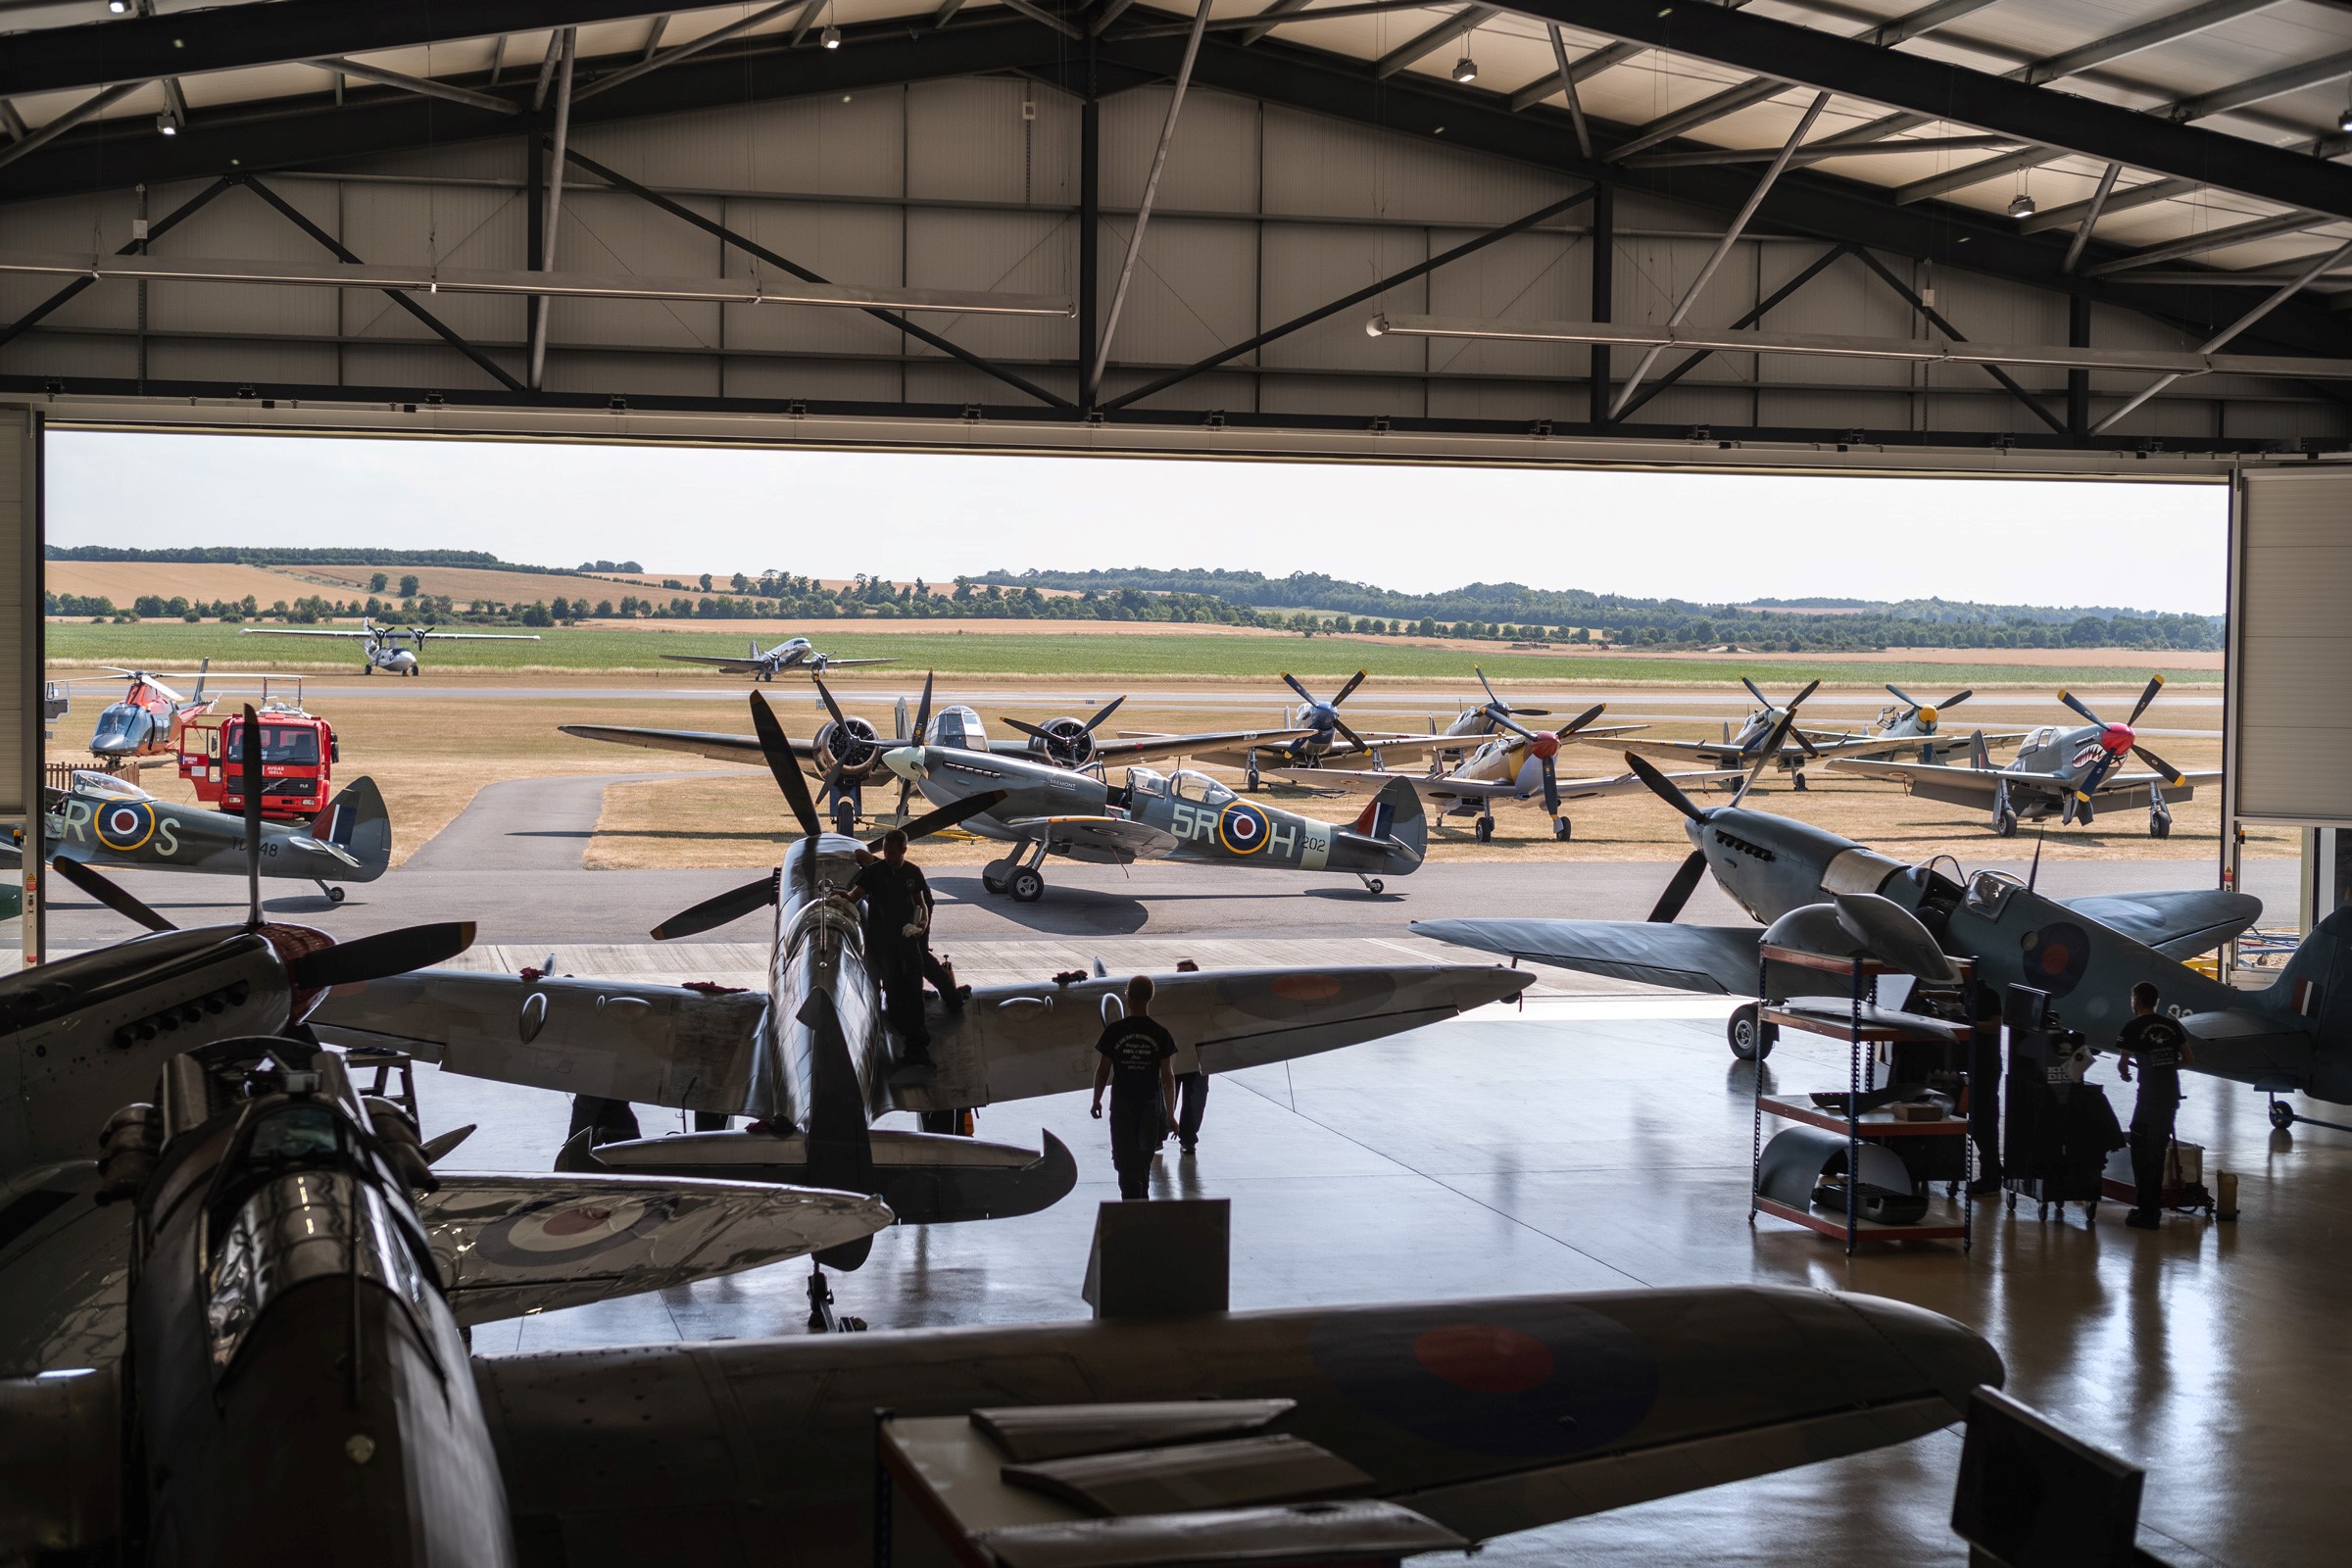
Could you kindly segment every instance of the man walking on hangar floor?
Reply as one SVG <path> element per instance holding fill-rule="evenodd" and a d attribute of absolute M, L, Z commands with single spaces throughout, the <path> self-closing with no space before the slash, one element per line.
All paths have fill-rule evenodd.
<path fill-rule="evenodd" d="M 1171 1062 L 1178 1050 L 1170 1033 L 1147 1014 L 1155 988 L 1149 976 L 1137 975 L 1125 987 L 1125 1015 L 1107 1024 L 1095 1047 L 1101 1058 L 1096 1068 L 1091 1115 L 1102 1118 L 1104 1088 L 1111 1090 L 1110 1126 L 1111 1152 L 1123 1201 L 1149 1199 L 1149 1168 L 1158 1145 L 1176 1126 L 1170 1110 L 1177 1097 Z"/>

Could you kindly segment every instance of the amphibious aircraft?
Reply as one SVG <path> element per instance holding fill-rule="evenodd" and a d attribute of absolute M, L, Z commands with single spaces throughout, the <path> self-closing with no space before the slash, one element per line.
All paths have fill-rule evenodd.
<path fill-rule="evenodd" d="M 927 674 L 918 709 L 909 721 L 902 700 L 893 735 L 885 738 L 871 720 L 845 712 L 820 678 L 812 682 L 830 717 L 800 751 L 811 775 L 825 781 L 826 810 L 839 834 L 850 835 L 862 812 L 862 787 L 883 774 L 883 759 L 892 750 L 916 745 L 1036 760 L 1066 771 L 1191 754 L 1222 744 L 1289 740 L 1307 733 L 1298 729 L 1101 740 L 1096 733 L 1126 699 L 1117 697 L 1084 720 L 1063 715 L 1039 724 L 1006 718 L 1023 739 L 992 741 L 973 708 L 951 704 L 933 714 L 933 678 Z M 726 761 L 760 764 L 765 758 L 759 736 L 603 725 L 564 725 L 560 732 L 582 739 L 697 755 Z M 909 787 L 901 782 L 897 814 L 905 816 Z"/>
<path fill-rule="evenodd" d="M 844 659 L 817 651 L 808 637 L 795 637 L 762 652 L 756 639 L 749 640 L 747 656 L 712 656 L 663 653 L 661 657 L 666 660 L 712 666 L 732 674 L 749 674 L 761 681 L 772 681 L 778 672 L 801 668 L 819 676 L 832 668 L 899 662 L 895 658 Z"/>
<path fill-rule="evenodd" d="M 844 1568 L 891 1560 L 892 1495 L 876 1413 L 944 1441 L 967 1461 L 956 1495 L 1002 1486 L 1015 1521 L 991 1529 L 899 1509 L 898 1560 L 1233 1564 L 1391 1560 L 1914 1439 L 1948 1425 L 2005 1369 L 1985 1340 L 1948 1317 L 1885 1298 L 1779 1286 L 1684 1288 L 802 1338 L 733 1340 L 470 1358 L 432 1230 L 430 1181 L 327 1054 L 270 1040 L 229 1042 L 172 1064 L 157 1104 L 131 1107 L 109 1128 L 108 1189 L 135 1201 L 87 1211 L 139 1238 L 125 1357 L 101 1371 L 0 1383 L 0 1557 L 117 1561 L 481 1565 L 559 1559 L 587 1567 L 680 1553 L 702 1568 L 791 1562 Z M 572 1209 L 481 1227 L 472 1254 L 554 1258 L 561 1272 L 591 1270 L 658 1205 L 618 1200 L 601 1226 Z M 871 1223 L 880 1205 L 835 1194 L 798 1194 L 799 1203 L 867 1204 L 831 1214 L 833 1230 Z"/>
<path fill-rule="evenodd" d="M 673 916 L 653 930 L 660 941 L 694 935 L 771 906 L 775 912 L 769 993 L 430 970 L 337 991 L 313 1021 L 325 1039 L 410 1051 L 454 1072 L 559 1090 L 621 1106 L 633 1101 L 754 1121 L 749 1129 L 598 1144 L 589 1133 L 564 1152 L 567 1168 L 667 1171 L 797 1182 L 878 1194 L 905 1221 L 931 1222 L 1027 1213 L 1060 1199 L 1077 1179 L 1069 1151 L 1048 1134 L 1042 1154 L 936 1131 L 872 1130 L 870 1121 L 891 1108 L 922 1112 L 927 1129 L 956 1125 L 958 1112 L 1008 1100 L 1085 1089 L 1093 1077 L 1091 1046 L 1115 1004 L 1111 980 L 985 986 L 954 1009 L 935 1004 L 927 1017 L 931 1062 L 917 1066 L 889 1030 L 854 907 L 837 896 L 857 873 L 860 844 L 823 831 L 797 754 L 761 693 L 753 694 L 753 717 L 801 837 L 787 846 L 777 870 Z M 1498 967 L 1443 965 L 1175 973 L 1159 977 L 1153 1009 L 1212 1072 L 1290 1058 L 1407 1030 L 1520 992 L 1529 979 Z M 1004 790 L 965 790 L 905 829 L 914 837 L 1008 805 Z M 1076 774 L 996 759 L 989 764 L 1071 781 Z M 858 1246 L 821 1260 L 854 1267 L 865 1254 Z"/>
<path fill-rule="evenodd" d="M 2150 837 L 2170 837 L 2173 804 L 2192 798 L 2196 785 L 2219 782 L 2220 771 L 2181 772 L 2139 743 L 2133 728 L 2166 683 L 2159 673 L 2151 678 L 2124 723 L 2107 723 L 2072 692 L 2060 691 L 2058 700 L 2089 722 L 2078 727 L 2043 726 L 2025 735 L 2017 757 L 2003 768 L 1993 768 L 1982 737 L 1975 737 L 1973 766 L 1838 759 L 1830 764 L 1838 770 L 1901 781 L 1914 796 L 1990 810 L 1995 834 L 2013 837 L 2021 821 L 2058 817 L 2062 825 L 2090 824 L 2098 808 L 2147 808 Z M 2124 774 L 2115 771 L 2127 755 L 2136 756 L 2156 771 Z"/>
<path fill-rule="evenodd" d="M 1646 760 L 1628 755 L 1628 762 L 1655 794 L 1683 814 L 1692 850 L 1665 887 L 1647 921 L 1479 918 L 1413 922 L 1415 933 L 1512 957 L 1682 990 L 1753 997 L 1759 980 L 1757 948 L 1766 928 L 1808 909 L 1862 895 L 1895 903 L 1951 954 L 1977 959 L 1979 979 L 2047 987 L 2058 964 L 2087 961 L 2091 932 L 2108 949 L 2147 955 L 2140 973 L 2102 972 L 2088 1014 L 2067 1020 L 2109 1041 L 2128 1010 L 2121 1000 L 2133 979 L 2157 978 L 2168 1001 L 2179 1000 L 2179 975 L 2194 974 L 2178 961 L 2210 951 L 2249 928 L 2262 912 L 2258 898 L 2223 890 L 2179 890 L 2052 901 L 1997 873 L 1983 872 L 1963 883 L 1930 865 L 1906 864 L 1825 829 L 1736 804 L 1701 808 Z M 1711 872 L 1718 886 L 1760 925 L 1744 927 L 1681 925 L 1674 922 L 1701 879 Z M 1766 1050 L 1751 1004 L 1735 1012 L 1729 1031 L 1732 1049 L 1744 1058 Z M 1957 919 L 1962 904 L 2000 916 L 1995 927 Z M 2043 932 L 2020 956 L 2020 931 Z M 2034 914 L 2034 923 L 2021 928 L 2010 905 Z M 2080 970 L 2065 991 L 2083 983 Z"/>
<path fill-rule="evenodd" d="M 420 657 L 427 640 L 540 640 L 537 634 L 501 634 L 455 632 L 429 626 L 415 626 L 403 629 L 377 625 L 368 617 L 358 630 L 270 627 L 243 627 L 239 635 L 284 635 L 364 640 L 364 673 L 371 674 L 379 668 L 395 675 L 421 676 Z M 413 648 L 400 647 L 403 640 L 413 644 Z"/>
<path fill-rule="evenodd" d="M 193 677 L 173 675 L 171 679 L 195 679 L 193 695 L 184 697 L 160 676 L 143 669 L 112 668 L 112 674 L 129 680 L 123 696 L 100 710 L 89 744 L 89 754 L 111 772 L 137 758 L 175 757 L 181 749 L 182 734 L 188 722 L 209 712 L 218 699 L 204 695 L 210 666 L 207 659 Z"/>
<path fill-rule="evenodd" d="M 1592 738 L 1591 721 L 1603 711 L 1605 705 L 1595 705 L 1554 732 L 1528 730 L 1506 713 L 1492 714 L 1492 722 L 1506 733 L 1482 742 L 1469 758 L 1450 770 L 1410 778 L 1384 770 L 1278 769 L 1279 776 L 1303 785 L 1376 795 L 1403 777 L 1423 800 L 1445 814 L 1473 816 L 1477 842 L 1490 842 L 1494 831 L 1494 803 L 1542 799 L 1557 841 L 1572 837 L 1572 822 L 1559 808 L 1565 801 L 1606 797 L 1645 787 L 1634 773 L 1560 781 L 1554 760 L 1563 743 Z M 1710 782 L 1739 777 L 1737 769 L 1676 773 L 1678 780 Z"/>
<path fill-rule="evenodd" d="M 1164 858 L 1355 875 L 1372 895 L 1385 891 L 1384 876 L 1411 874 L 1425 858 L 1427 818 L 1410 781 L 1395 775 L 1353 822 L 1345 826 L 1248 802 L 1208 775 L 1184 768 L 1169 775 L 1130 766 L 1124 787 L 1113 788 L 1104 778 L 1012 758 L 975 755 L 938 747 L 901 747 L 886 754 L 885 764 L 935 803 L 955 803 L 984 792 L 1002 794 L 1004 802 L 968 820 L 971 830 L 1015 847 L 982 871 L 983 887 L 1024 903 L 1037 901 L 1046 889 L 1041 866 L 1049 854 L 1102 865 Z"/>
<path fill-rule="evenodd" d="M 244 875 L 245 827 L 239 815 L 162 801 L 119 776 L 76 769 L 68 790 L 47 792 L 44 848 L 55 862 Z M 381 794 L 371 780 L 364 776 L 349 783 L 308 823 L 263 822 L 259 833 L 262 876 L 312 881 L 334 903 L 344 902 L 342 883 L 371 883 L 388 868 L 392 846 L 391 824 Z M 254 725 L 253 708 L 246 708 L 246 724 Z"/>

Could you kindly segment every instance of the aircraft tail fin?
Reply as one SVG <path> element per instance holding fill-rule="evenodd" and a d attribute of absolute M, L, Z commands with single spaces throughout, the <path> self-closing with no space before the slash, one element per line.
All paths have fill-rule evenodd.
<path fill-rule="evenodd" d="M 1401 775 L 1384 786 L 1351 825 L 1350 832 L 1370 840 L 1393 840 L 1412 855 L 1416 862 L 1426 856 L 1428 833 L 1426 813 L 1417 790 Z"/>
<path fill-rule="evenodd" d="M 338 791 L 313 820 L 311 836 L 344 851 L 360 862 L 358 868 L 335 880 L 358 882 L 373 881 L 388 869 L 392 848 L 392 832 L 388 810 L 378 788 L 369 777 L 362 776 Z"/>
<path fill-rule="evenodd" d="M 2268 1010 L 2291 1015 L 2314 1023 L 2323 1042 L 2352 1042 L 2352 905 L 2329 913 L 2304 940 L 2276 982 L 2259 995 L 2260 1005 Z"/>
<path fill-rule="evenodd" d="M 200 662 L 199 674 L 191 695 L 191 700 L 200 702 L 204 699 L 206 682 L 209 675 L 209 656 L 205 656 Z"/>
<path fill-rule="evenodd" d="M 1989 752 L 1984 731 L 1979 729 L 1972 733 L 1969 744 L 1972 765 L 1978 769 L 1989 770 L 1992 765 L 1989 756 Z"/>

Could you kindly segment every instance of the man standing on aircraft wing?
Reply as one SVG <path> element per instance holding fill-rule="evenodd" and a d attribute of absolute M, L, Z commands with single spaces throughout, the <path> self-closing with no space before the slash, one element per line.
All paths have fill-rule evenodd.
<path fill-rule="evenodd" d="M 1149 1199 L 1148 1174 L 1152 1155 L 1167 1133 L 1176 1130 L 1170 1108 L 1177 1098 L 1171 1061 L 1178 1050 L 1169 1031 L 1146 1015 L 1155 988 L 1150 976 L 1137 975 L 1126 986 L 1124 1016 L 1107 1024 L 1095 1048 L 1102 1059 L 1097 1063 L 1091 1115 L 1102 1118 L 1104 1087 L 1111 1090 L 1110 1133 L 1113 1158 L 1123 1201 Z"/>
<path fill-rule="evenodd" d="M 884 991 L 886 1017 L 904 1047 L 903 1065 L 928 1066 L 930 1038 L 925 1020 L 922 989 L 931 902 L 927 881 L 920 869 L 906 858 L 907 835 L 894 828 L 883 836 L 880 858 L 867 861 L 854 876 L 847 897 L 862 906 L 866 953 Z"/>
<path fill-rule="evenodd" d="M 2138 1229 L 2160 1228 L 2166 1159 L 2173 1140 L 2180 1094 L 2180 1069 L 2195 1063 L 2185 1034 L 2176 1021 L 2156 1012 L 2159 993 L 2154 983 L 2140 982 L 2131 989 L 2133 1016 L 2120 1029 L 2116 1044 L 2122 1058 L 2121 1076 L 2129 1077 L 2132 1063 L 2139 1067 L 2139 1090 L 2131 1128 L 2131 1152 L 2136 1196 L 2135 1207 L 2127 1215 L 2127 1223 Z"/>

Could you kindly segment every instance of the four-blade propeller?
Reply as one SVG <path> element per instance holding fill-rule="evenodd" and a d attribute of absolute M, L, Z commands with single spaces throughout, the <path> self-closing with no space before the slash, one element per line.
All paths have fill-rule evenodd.
<path fill-rule="evenodd" d="M 2126 754 L 2136 755 L 2170 783 L 2180 784 L 2185 776 L 2137 741 L 2134 728 L 2165 684 L 2164 676 L 2156 673 L 2144 687 L 2128 717 L 2121 725 L 2104 720 L 2071 691 L 2059 691 L 2058 701 L 2103 731 L 2097 741 L 2103 751 L 2069 800 L 2061 821 L 2072 823 L 2080 811 L 2086 812 L 2094 793 Z"/>
<path fill-rule="evenodd" d="M 1366 680 L 1369 671 L 1359 668 L 1329 701 L 1317 700 L 1290 671 L 1281 672 L 1280 678 L 1299 697 L 1305 706 L 1299 717 L 1301 727 L 1327 732 L 1323 745 L 1328 746 L 1328 732 L 1335 731 L 1346 738 L 1354 753 L 1363 753 L 1371 750 L 1360 736 L 1348 725 L 1338 712 L 1339 706 Z"/>

